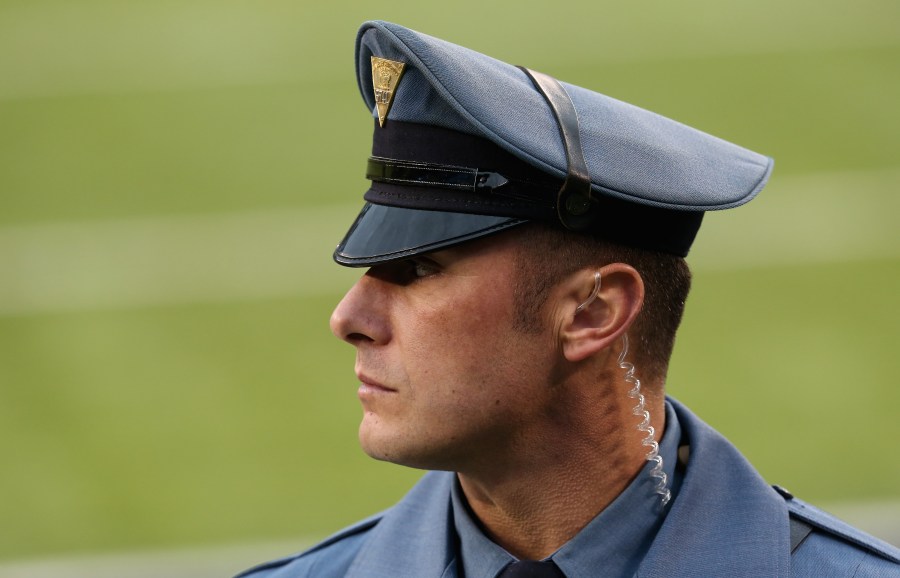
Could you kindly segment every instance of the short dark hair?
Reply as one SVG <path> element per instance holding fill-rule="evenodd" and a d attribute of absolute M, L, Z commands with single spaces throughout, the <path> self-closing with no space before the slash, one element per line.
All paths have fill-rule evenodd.
<path fill-rule="evenodd" d="M 642 277 L 645 287 L 644 305 L 629 333 L 632 341 L 630 358 L 639 363 L 638 370 L 648 379 L 657 379 L 665 376 L 691 284 L 691 272 L 684 259 L 674 255 L 617 244 L 588 235 L 571 232 L 539 223 L 523 225 L 520 233 L 523 250 L 518 253 L 516 298 L 519 315 L 516 320 L 516 329 L 528 332 L 538 331 L 543 325 L 542 314 L 544 305 L 552 288 L 564 277 L 586 267 L 600 267 L 613 263 L 625 263 L 635 268 Z"/>

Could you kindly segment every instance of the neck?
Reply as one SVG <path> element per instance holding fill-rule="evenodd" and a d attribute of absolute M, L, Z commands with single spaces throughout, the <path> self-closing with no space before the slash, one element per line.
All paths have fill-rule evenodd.
<path fill-rule="evenodd" d="M 612 502 L 639 473 L 645 462 L 646 448 L 640 444 L 646 434 L 635 429 L 642 418 L 633 414 L 634 400 L 628 397 L 626 385 L 616 382 L 613 386 L 585 388 L 586 395 L 573 396 L 571 390 L 567 394 L 568 402 L 558 404 L 540 427 L 533 428 L 542 435 L 520 442 L 500 459 L 495 456 L 487 463 L 458 472 L 461 487 L 472 511 L 492 540 L 520 559 L 542 559 L 552 554 L 573 537 Z M 662 437 L 665 419 L 663 396 L 648 396 L 646 402 L 657 441 Z"/>

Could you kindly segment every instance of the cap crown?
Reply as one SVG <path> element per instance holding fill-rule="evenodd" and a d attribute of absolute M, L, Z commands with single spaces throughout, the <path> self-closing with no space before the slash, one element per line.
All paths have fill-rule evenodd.
<path fill-rule="evenodd" d="M 769 158 L 622 101 L 496 60 L 477 52 L 385 21 L 363 23 L 355 43 L 359 89 L 376 122 L 367 176 L 373 183 L 364 196 L 368 203 L 334 253 L 335 261 L 348 266 L 368 266 L 443 248 L 537 220 L 626 245 L 683 256 L 687 254 L 706 211 L 735 207 L 752 199 L 764 186 L 774 162 Z"/>
<path fill-rule="evenodd" d="M 397 86 L 386 122 L 393 120 L 444 127 L 484 138 L 544 172 L 563 179 L 567 172 L 567 159 L 559 128 L 549 107 L 530 80 L 519 68 L 466 48 L 386 22 L 378 21 L 364 23 L 358 33 L 356 50 L 359 87 L 367 106 L 378 116 L 372 88 L 371 56 L 405 63 L 404 80 Z M 700 211 L 727 209 L 748 202 L 763 188 L 774 162 L 764 156 L 659 115 L 593 91 L 562 82 L 577 111 L 584 155 L 590 173 L 593 190 L 600 194 L 643 205 L 673 210 Z"/>

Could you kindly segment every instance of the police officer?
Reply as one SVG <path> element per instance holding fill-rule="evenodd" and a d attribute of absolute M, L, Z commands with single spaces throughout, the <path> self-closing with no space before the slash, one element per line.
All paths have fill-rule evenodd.
<path fill-rule="evenodd" d="M 664 395 L 666 369 L 690 283 L 685 259 L 705 211 L 733 208 L 749 201 L 763 188 L 772 169 L 773 160 L 639 108 L 390 23 L 370 22 L 360 28 L 356 48 L 359 87 L 374 120 L 373 150 L 367 166 L 366 204 L 333 256 L 340 265 L 369 268 L 333 311 L 332 332 L 356 348 L 363 416 L 359 434 L 363 449 L 374 458 L 431 471 L 392 509 L 350 527 L 305 552 L 249 570 L 247 577 L 471 578 L 639 576 L 900 576 L 900 552 L 767 484 L 733 446 L 682 405 Z"/>

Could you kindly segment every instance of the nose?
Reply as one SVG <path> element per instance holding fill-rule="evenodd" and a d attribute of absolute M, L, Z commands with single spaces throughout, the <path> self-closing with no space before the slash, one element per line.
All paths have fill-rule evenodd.
<path fill-rule="evenodd" d="M 390 328 L 384 306 L 387 297 L 379 287 L 379 281 L 367 273 L 360 278 L 349 290 L 335 308 L 330 319 L 330 327 L 333 334 L 337 337 L 357 347 L 365 343 L 380 344 L 386 343 L 390 338 Z"/>

